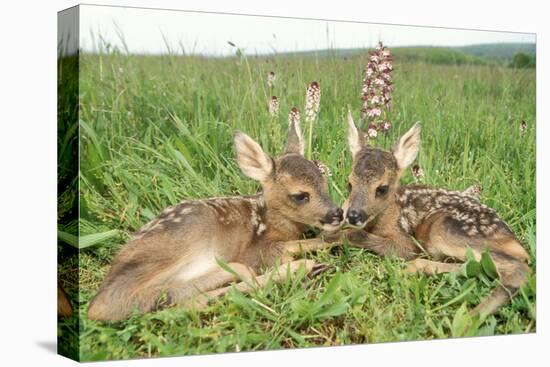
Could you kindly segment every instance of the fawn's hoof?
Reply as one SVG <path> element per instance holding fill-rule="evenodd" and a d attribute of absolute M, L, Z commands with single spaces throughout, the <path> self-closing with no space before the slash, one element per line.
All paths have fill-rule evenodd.
<path fill-rule="evenodd" d="M 326 263 L 318 263 L 316 264 L 315 264 L 309 274 L 309 276 L 314 277 L 318 275 L 323 273 L 331 267 L 332 266 Z"/>

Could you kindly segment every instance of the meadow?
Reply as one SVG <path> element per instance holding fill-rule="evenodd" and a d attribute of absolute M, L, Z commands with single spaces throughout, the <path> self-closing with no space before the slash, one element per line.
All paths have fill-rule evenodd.
<path fill-rule="evenodd" d="M 387 148 L 416 121 L 422 121 L 422 144 L 417 162 L 425 172 L 421 183 L 461 190 L 475 183 L 482 185 L 481 200 L 498 211 L 530 253 L 532 274 L 517 296 L 496 314 L 484 320 L 473 319 L 467 314 L 497 282 L 466 274 L 448 274 L 431 277 L 406 274 L 403 260 L 384 258 L 347 245 L 307 256 L 329 265 L 326 271 L 314 277 L 303 273 L 280 284 L 272 283 L 246 296 L 234 290 L 199 313 L 173 308 L 134 317 L 112 325 L 89 321 L 85 310 L 108 270 L 111 260 L 132 234 L 166 207 L 184 199 L 255 194 L 260 186 L 240 172 L 234 157 L 232 134 L 239 129 L 256 139 L 272 156 L 281 152 L 285 144 L 288 112 L 294 106 L 304 110 L 306 85 L 315 80 L 320 84 L 322 93 L 319 117 L 313 128 L 312 158 L 321 160 L 331 169 L 330 194 L 336 203 L 343 203 L 352 160 L 347 145 L 345 115 L 349 107 L 357 119 L 359 115 L 361 83 L 368 54 L 349 55 L 248 57 L 243 53 L 227 59 L 170 54 L 159 56 L 129 55 L 117 52 L 80 55 L 79 103 L 80 198 L 80 250 L 63 242 L 58 243 L 62 284 L 72 300 L 78 317 L 59 320 L 60 352 L 72 355 L 84 361 L 321 346 L 536 332 L 535 70 L 508 68 L 489 64 L 411 62 L 395 57 L 393 78 L 396 88 L 389 118 L 393 125 L 387 136 L 381 133 L 373 144 Z M 279 98 L 280 114 L 272 118 L 267 107 L 272 94 Z M 273 87 L 267 86 L 267 74 L 272 71 L 277 75 Z M 415 183 L 415 178 L 408 172 L 401 183 Z M 74 225 L 60 228 L 63 232 L 75 233 Z M 524 134 L 520 130 L 521 120 L 527 122 Z"/>

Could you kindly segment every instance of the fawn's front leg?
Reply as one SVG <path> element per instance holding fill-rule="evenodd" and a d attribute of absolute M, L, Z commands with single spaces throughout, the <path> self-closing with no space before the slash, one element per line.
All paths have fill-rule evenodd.
<path fill-rule="evenodd" d="M 416 247 L 410 238 L 401 235 L 389 237 L 385 237 L 373 234 L 363 230 L 351 230 L 344 233 L 344 236 L 352 246 L 368 249 L 381 256 L 395 256 L 407 260 L 417 257 L 418 253 Z"/>
<path fill-rule="evenodd" d="M 343 239 L 343 232 L 334 232 L 330 233 L 323 233 L 318 237 L 310 239 L 294 240 L 293 241 L 279 242 L 278 245 L 282 247 L 283 258 L 283 262 L 287 262 L 296 256 L 305 253 L 313 252 L 318 250 L 327 249 L 340 245 Z"/>
<path fill-rule="evenodd" d="M 188 305 L 195 310 L 200 310 L 206 307 L 209 302 L 228 293 L 233 286 L 242 293 L 250 293 L 257 288 L 265 286 L 271 280 L 279 282 L 296 273 L 301 267 L 305 267 L 307 274 L 313 271 L 316 265 L 315 261 L 311 260 L 297 260 L 295 261 L 287 262 L 267 272 L 248 281 L 246 280 L 233 285 L 227 286 L 203 293 L 194 298 L 193 303 Z"/>
<path fill-rule="evenodd" d="M 425 274 L 430 275 L 446 273 L 459 271 L 462 265 L 458 263 L 447 263 L 429 260 L 427 259 L 418 258 L 414 260 L 407 263 L 407 268 L 404 270 L 409 273 L 416 273 L 421 272 Z"/>

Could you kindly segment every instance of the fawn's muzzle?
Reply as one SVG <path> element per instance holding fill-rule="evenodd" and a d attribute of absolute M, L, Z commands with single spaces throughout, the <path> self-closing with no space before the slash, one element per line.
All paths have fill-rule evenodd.
<path fill-rule="evenodd" d="M 340 208 L 336 207 L 331 209 L 330 209 L 326 214 L 322 221 L 323 224 L 327 224 L 335 226 L 338 226 L 343 220 L 343 210 Z"/>
<path fill-rule="evenodd" d="M 366 222 L 368 218 L 367 213 L 363 210 L 350 209 L 347 213 L 347 220 L 351 225 L 356 226 L 363 226 Z"/>

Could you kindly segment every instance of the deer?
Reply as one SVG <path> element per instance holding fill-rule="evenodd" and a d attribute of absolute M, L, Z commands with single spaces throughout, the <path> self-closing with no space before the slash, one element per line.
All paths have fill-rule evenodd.
<path fill-rule="evenodd" d="M 303 139 L 298 122 L 290 122 L 285 152 L 274 159 L 264 152 L 260 145 L 245 133 L 237 131 L 234 135 L 234 144 L 238 166 L 245 175 L 259 182 L 263 190 L 257 195 L 187 200 L 168 208 L 134 234 L 115 257 L 105 278 L 88 308 L 88 319 L 113 323 L 128 318 L 134 312 L 144 313 L 168 306 L 199 309 L 212 298 L 228 293 L 230 283 L 241 280 L 235 287 L 244 292 L 263 284 L 270 278 L 277 280 L 294 273 L 304 266 L 308 272 L 314 271 L 317 264 L 311 259 L 294 260 L 295 256 L 331 246 L 320 240 L 310 240 L 302 246 L 301 239 L 306 228 L 313 227 L 329 233 L 337 231 L 344 221 L 343 212 L 329 197 L 327 179 L 314 162 L 305 158 Z M 275 266 L 273 271 L 258 275 L 261 270 Z"/>
<path fill-rule="evenodd" d="M 474 188 L 461 192 L 415 184 L 400 186 L 400 179 L 419 153 L 421 124 L 417 123 L 398 139 L 390 151 L 371 146 L 355 125 L 352 115 L 348 112 L 348 143 L 352 156 L 352 171 L 349 176 L 348 187 L 349 194 L 343 205 L 346 221 L 352 229 L 341 234 L 351 245 L 363 248 L 382 256 L 394 256 L 408 261 L 405 271 L 413 273 L 435 274 L 460 271 L 461 263 L 466 261 L 469 247 L 478 262 L 487 247 L 500 277 L 500 284 L 469 313 L 483 318 L 494 313 L 511 299 L 525 282 L 530 271 L 528 265 L 529 255 L 510 228 L 498 215 L 495 210 L 481 203 Z M 423 258 L 424 250 L 433 260 Z"/>

